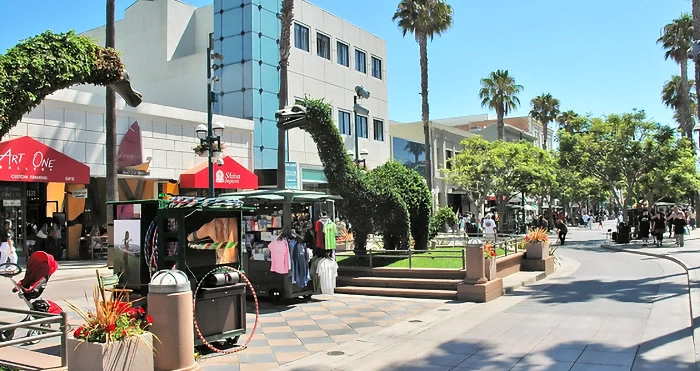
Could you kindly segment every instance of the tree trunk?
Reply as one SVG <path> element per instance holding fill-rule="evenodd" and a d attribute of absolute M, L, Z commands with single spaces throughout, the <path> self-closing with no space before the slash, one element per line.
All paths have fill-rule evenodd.
<path fill-rule="evenodd" d="M 692 133 L 693 129 L 693 119 L 690 110 L 690 106 L 688 74 L 688 68 L 687 57 L 680 62 L 681 75 L 680 98 L 680 104 L 679 111 L 681 120 L 683 124 L 683 135 L 688 138 L 692 142 L 694 142 Z M 695 147 L 693 144 L 693 150 L 695 153 Z"/>
<path fill-rule="evenodd" d="M 542 147 L 546 152 L 547 148 L 548 130 L 548 124 L 550 124 L 546 121 L 544 121 L 542 122 L 543 128 L 543 142 Z"/>
<path fill-rule="evenodd" d="M 291 32 L 293 17 L 294 0 L 282 0 L 281 16 L 280 60 L 279 64 L 280 68 L 279 108 L 282 109 L 287 105 L 288 97 L 288 74 L 289 58 L 291 46 Z M 285 163 L 287 159 L 286 154 L 286 130 L 279 128 L 278 129 L 277 175 L 277 189 L 285 189 Z"/>
<path fill-rule="evenodd" d="M 700 41 L 700 0 L 692 0 L 693 31 L 693 41 Z M 696 96 L 700 97 L 700 62 L 696 58 L 695 63 L 695 82 Z M 693 190 L 694 198 L 696 201 L 696 205 L 700 205 L 700 196 L 697 190 Z M 697 114 L 696 118 L 700 119 L 700 103 L 696 105 L 698 111 L 692 114 Z M 693 150 L 695 153 L 695 146 L 693 146 Z M 700 143 L 700 136 L 698 139 Z"/>
<path fill-rule="evenodd" d="M 502 111 L 498 109 L 497 114 L 497 126 L 498 140 L 504 140 L 504 115 Z"/>
<path fill-rule="evenodd" d="M 427 46 L 427 35 L 419 35 L 418 39 L 420 54 L 421 84 L 422 108 L 422 118 L 424 131 L 425 149 L 425 175 L 428 187 L 432 193 L 433 188 L 432 169 L 432 161 L 431 136 L 429 122 L 428 82 L 428 69 Z"/>
<path fill-rule="evenodd" d="M 117 146 L 116 123 L 116 104 L 115 91 L 107 85 L 106 90 L 105 123 L 106 131 L 106 197 L 107 201 L 118 201 L 119 199 L 117 176 Z M 107 0 L 106 7 L 106 30 L 105 47 L 115 48 L 115 0 Z M 114 220 L 113 205 L 108 205 L 107 209 L 108 245 L 108 266 L 112 266 L 113 262 L 114 234 Z"/>

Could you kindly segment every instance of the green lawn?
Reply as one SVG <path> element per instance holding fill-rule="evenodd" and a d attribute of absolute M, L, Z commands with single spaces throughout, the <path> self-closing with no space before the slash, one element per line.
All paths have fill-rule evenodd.
<path fill-rule="evenodd" d="M 412 264 L 411 267 L 416 268 L 432 268 L 455 269 L 462 269 L 463 267 L 461 248 L 440 248 L 438 252 L 430 251 L 413 253 L 411 259 Z M 374 254 L 372 258 L 372 267 L 409 268 L 409 261 L 408 257 L 388 257 Z M 363 262 L 353 255 L 339 255 L 336 260 L 340 266 L 369 266 L 369 258 L 365 258 Z M 498 256 L 505 255 L 504 249 L 496 249 Z"/>
<path fill-rule="evenodd" d="M 0 365 L 0 371 L 20 371 L 19 369 L 12 367 L 11 367 Z"/>

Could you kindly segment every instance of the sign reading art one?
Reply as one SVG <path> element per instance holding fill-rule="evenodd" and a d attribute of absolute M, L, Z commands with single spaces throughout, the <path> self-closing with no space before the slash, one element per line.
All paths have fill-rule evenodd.
<path fill-rule="evenodd" d="M 35 182 L 53 182 L 86 184 L 90 183 L 90 170 L 88 166 L 73 159 L 54 149 L 49 147 L 44 144 L 26 136 L 17 139 L 0 142 L 0 181 Z"/>

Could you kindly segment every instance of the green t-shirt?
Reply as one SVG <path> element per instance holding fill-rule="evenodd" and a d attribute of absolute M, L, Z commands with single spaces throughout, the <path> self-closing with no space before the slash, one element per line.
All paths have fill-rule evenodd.
<path fill-rule="evenodd" d="M 336 246 L 336 224 L 330 221 L 324 224 L 323 231 L 325 241 L 325 250 L 335 250 Z"/>

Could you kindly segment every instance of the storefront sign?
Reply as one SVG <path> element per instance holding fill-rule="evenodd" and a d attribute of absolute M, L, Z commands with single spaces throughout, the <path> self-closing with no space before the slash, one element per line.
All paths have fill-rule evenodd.
<path fill-rule="evenodd" d="M 214 187 L 218 189 L 258 189 L 258 179 L 256 175 L 241 165 L 229 156 L 223 156 L 223 165 L 214 165 Z M 180 175 L 180 189 L 206 189 L 209 187 L 208 168 L 208 163 L 204 162 L 185 172 Z"/>
<path fill-rule="evenodd" d="M 237 174 L 236 172 L 232 171 L 217 170 L 215 173 L 215 183 L 220 184 L 224 184 L 230 186 L 234 186 L 240 184 L 241 180 L 241 174 Z"/>
<path fill-rule="evenodd" d="M 88 196 L 88 190 L 86 189 L 76 189 L 78 190 L 73 190 L 71 193 L 73 198 L 80 199 L 86 199 Z"/>
<path fill-rule="evenodd" d="M 50 182 L 86 184 L 90 183 L 90 170 L 88 166 L 75 160 L 52 148 L 27 136 L 0 143 L 0 181 L 33 182 Z"/>
<path fill-rule="evenodd" d="M 299 168 L 298 163 L 294 162 L 285 162 L 285 188 L 292 190 L 299 190 Z"/>
<path fill-rule="evenodd" d="M 19 199 L 4 199 L 3 202 L 3 206 L 6 207 L 20 207 L 21 205 L 21 200 Z"/>

